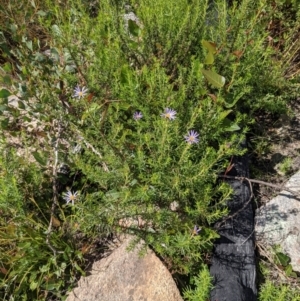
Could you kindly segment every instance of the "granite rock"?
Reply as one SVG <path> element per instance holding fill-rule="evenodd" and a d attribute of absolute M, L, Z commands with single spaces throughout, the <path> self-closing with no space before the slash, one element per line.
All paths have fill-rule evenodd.
<path fill-rule="evenodd" d="M 137 245 L 131 252 L 127 250 L 132 238 L 127 237 L 118 248 L 113 251 L 111 255 L 93 264 L 91 273 L 88 277 L 83 277 L 79 280 L 78 285 L 67 297 L 66 301 L 163 301 L 182 301 L 179 291 L 171 275 L 167 269 L 158 258 L 153 251 L 147 249 L 146 255 L 140 257 L 139 252 L 143 246 L 142 242 Z"/>

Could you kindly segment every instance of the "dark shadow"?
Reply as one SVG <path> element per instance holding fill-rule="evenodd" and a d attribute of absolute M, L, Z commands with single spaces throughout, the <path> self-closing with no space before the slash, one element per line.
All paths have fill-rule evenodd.
<path fill-rule="evenodd" d="M 211 263 L 210 272 L 213 277 L 213 283 L 214 287 L 211 293 L 211 301 L 257 301 L 256 274 L 256 263 L 254 239 L 254 218 L 252 206 L 250 198 L 251 196 L 251 189 L 248 182 L 229 179 L 225 181 L 233 188 L 234 192 L 231 200 L 227 204 L 230 211 L 229 216 L 224 220 L 216 224 L 217 230 L 221 237 L 215 241 Z M 249 177 L 248 159 L 247 155 L 240 157 L 233 158 L 233 167 L 227 175 L 242 177 Z"/>

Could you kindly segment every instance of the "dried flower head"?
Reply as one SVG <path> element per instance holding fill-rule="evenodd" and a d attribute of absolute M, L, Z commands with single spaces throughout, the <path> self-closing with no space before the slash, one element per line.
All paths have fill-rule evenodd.
<path fill-rule="evenodd" d="M 79 85 L 77 85 L 74 90 L 74 97 L 80 99 L 86 96 L 86 95 L 88 91 L 88 90 L 84 85 L 81 89 Z"/>
<path fill-rule="evenodd" d="M 164 112 L 164 113 L 161 114 L 161 116 L 170 120 L 174 120 L 176 117 L 175 115 L 178 113 L 174 110 L 169 108 L 166 108 Z"/>
<path fill-rule="evenodd" d="M 141 112 L 135 112 L 133 116 L 133 117 L 136 121 L 140 120 L 143 116 Z"/>
<path fill-rule="evenodd" d="M 199 141 L 199 139 L 197 138 L 199 135 L 196 131 L 192 130 L 188 132 L 188 135 L 184 136 L 185 139 L 187 143 L 191 144 L 196 143 L 200 142 Z"/>
<path fill-rule="evenodd" d="M 71 190 L 68 191 L 63 194 L 63 197 L 66 201 L 68 205 L 71 201 L 72 205 L 74 205 L 74 201 L 78 198 L 79 194 L 79 192 L 77 191 L 73 193 Z"/>

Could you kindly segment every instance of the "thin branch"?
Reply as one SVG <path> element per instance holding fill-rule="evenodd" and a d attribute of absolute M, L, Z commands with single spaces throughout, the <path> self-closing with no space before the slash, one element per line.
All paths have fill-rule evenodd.
<path fill-rule="evenodd" d="M 75 130 L 77 133 L 79 140 L 81 140 L 86 146 L 88 148 L 92 150 L 92 152 L 99 156 L 100 159 L 103 159 L 103 157 L 100 152 L 93 147 L 93 145 L 86 141 L 83 136 L 82 136 L 78 130 Z M 104 171 L 109 172 L 109 170 L 105 162 L 102 162 L 102 166 Z"/>
<path fill-rule="evenodd" d="M 248 204 L 249 204 L 253 197 L 254 196 L 251 182 L 248 178 L 242 177 L 223 176 L 222 176 L 219 177 L 230 178 L 235 178 L 235 179 L 244 181 L 244 180 L 248 181 L 250 190 L 250 194 L 249 198 L 245 204 L 244 204 L 242 208 L 239 209 L 239 210 L 232 214 L 228 216 L 223 218 L 222 221 L 218 222 L 217 223 L 215 227 L 218 229 L 219 229 L 224 222 L 229 219 L 231 219 L 234 217 L 243 210 L 245 209 Z M 252 233 L 251 234 L 246 240 L 247 240 L 251 237 Z"/>
<path fill-rule="evenodd" d="M 50 236 L 52 231 L 53 219 L 55 210 L 58 203 L 57 179 L 57 175 L 58 155 L 58 147 L 61 133 L 62 129 L 60 122 L 58 124 L 58 128 L 57 135 L 54 147 L 53 146 L 54 152 L 54 162 L 52 170 L 52 175 L 53 179 L 52 181 L 53 199 L 51 208 L 49 225 L 47 230 L 46 243 L 48 246 L 53 252 L 54 256 L 56 256 L 57 250 L 51 245 L 50 240 Z"/>
<path fill-rule="evenodd" d="M 289 192 L 293 195 L 295 196 L 299 196 L 299 192 L 294 191 L 279 185 L 274 184 L 266 182 L 259 180 L 250 179 L 245 177 L 241 177 L 225 175 L 220 175 L 219 177 L 223 178 L 239 180 L 240 182 L 246 181 L 249 183 L 250 191 L 250 196 L 248 200 L 243 206 L 242 208 L 235 212 L 235 213 L 223 218 L 220 222 L 217 223 L 215 227 L 216 227 L 218 230 L 225 221 L 234 217 L 243 210 L 245 209 L 245 208 L 250 202 L 253 196 L 252 182 L 253 183 L 255 183 L 264 185 L 272 187 L 277 189 L 284 190 Z M 246 239 L 247 241 L 252 234 Z"/>
<path fill-rule="evenodd" d="M 218 177 L 224 178 L 233 179 L 241 181 L 243 181 L 245 180 L 249 182 L 254 183 L 260 184 L 271 187 L 281 190 L 283 190 L 289 192 L 293 195 L 296 196 L 300 196 L 300 193 L 296 191 L 291 190 L 281 185 L 278 185 L 263 181 L 259 180 L 251 179 L 244 177 L 229 176 L 225 175 L 221 175 Z"/>

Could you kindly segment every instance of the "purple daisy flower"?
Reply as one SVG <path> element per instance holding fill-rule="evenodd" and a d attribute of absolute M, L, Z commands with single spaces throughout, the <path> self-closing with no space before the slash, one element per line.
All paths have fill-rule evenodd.
<path fill-rule="evenodd" d="M 185 139 L 187 143 L 191 144 L 196 143 L 200 142 L 199 141 L 199 139 L 197 138 L 199 135 L 196 131 L 192 130 L 188 132 L 188 135 L 184 136 Z"/>
<path fill-rule="evenodd" d="M 175 115 L 178 113 L 174 110 L 169 108 L 166 108 L 164 113 L 161 114 L 162 117 L 167 118 L 170 120 L 174 120 L 176 117 Z"/>
<path fill-rule="evenodd" d="M 79 194 L 79 192 L 77 191 L 73 193 L 70 189 L 69 191 L 68 191 L 63 194 L 63 198 L 65 199 L 67 204 L 69 204 L 71 201 L 72 205 L 74 205 L 74 201 L 78 198 Z"/>
<path fill-rule="evenodd" d="M 202 228 L 197 226 L 198 225 L 195 225 L 193 231 L 192 235 L 193 234 L 194 235 L 198 235 Z"/>
<path fill-rule="evenodd" d="M 135 112 L 133 116 L 134 120 L 138 121 L 139 120 L 143 117 L 142 113 L 140 112 Z"/>
<path fill-rule="evenodd" d="M 85 97 L 87 93 L 88 90 L 84 85 L 81 89 L 79 85 L 77 85 L 74 90 L 74 95 L 72 96 L 79 99 Z"/>

